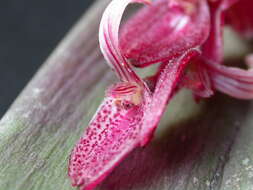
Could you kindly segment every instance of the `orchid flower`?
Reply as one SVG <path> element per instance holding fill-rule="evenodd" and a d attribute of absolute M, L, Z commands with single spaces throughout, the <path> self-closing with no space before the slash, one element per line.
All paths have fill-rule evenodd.
<path fill-rule="evenodd" d="M 91 190 L 104 180 L 117 165 L 135 148 L 144 146 L 150 141 L 171 98 L 180 88 L 185 87 L 192 89 L 193 93 L 196 97 L 211 97 L 216 89 L 237 98 L 248 99 L 253 98 L 253 71 L 223 66 L 223 37 L 222 32 L 226 11 L 238 0 L 158 0 L 152 3 L 147 0 L 113 0 L 106 9 L 101 20 L 99 36 L 100 47 L 106 61 L 118 77 L 119 81 L 107 89 L 104 99 L 88 126 L 73 150 L 70 157 L 68 174 L 71 179 L 73 186 L 78 186 L 83 190 Z M 125 9 L 129 3 L 139 3 L 150 4 L 141 9 L 131 18 L 127 22 L 119 33 L 120 22 Z M 132 67 L 146 67 L 152 64 L 160 64 L 155 75 L 144 79 L 138 76 Z"/>
<path fill-rule="evenodd" d="M 92 189 L 106 177 L 112 170 L 130 151 L 139 146 L 144 146 L 149 142 L 169 100 L 172 96 L 182 72 L 191 58 L 199 54 L 199 50 L 195 48 L 189 49 L 179 56 L 166 62 L 166 66 L 162 70 L 155 88 L 151 90 L 143 79 L 139 78 L 121 52 L 119 44 L 118 32 L 121 18 L 124 10 L 129 3 L 136 2 L 148 3 L 147 1 L 125 0 L 113 0 L 104 13 L 101 23 L 99 37 L 101 49 L 108 63 L 118 76 L 120 82 L 112 86 L 107 90 L 105 98 L 83 135 L 73 150 L 69 162 L 69 175 L 74 186 L 79 186 L 83 189 Z"/>

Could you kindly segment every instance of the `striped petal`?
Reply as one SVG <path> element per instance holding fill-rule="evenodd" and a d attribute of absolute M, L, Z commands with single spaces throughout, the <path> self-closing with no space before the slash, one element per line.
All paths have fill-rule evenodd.
<path fill-rule="evenodd" d="M 100 26 L 99 35 L 99 39 L 101 50 L 107 62 L 113 69 L 121 80 L 124 81 L 128 81 L 141 83 L 140 79 L 131 68 L 120 51 L 119 46 L 119 42 L 118 35 L 121 19 L 125 9 L 129 3 L 139 2 L 143 3 L 147 3 L 150 1 L 146 0 L 113 0 L 106 9 L 103 14 Z"/>
<path fill-rule="evenodd" d="M 210 62 L 206 64 L 208 66 L 210 75 L 214 86 L 216 89 L 233 97 L 243 99 L 252 99 L 253 97 L 253 69 L 245 70 L 238 68 L 233 67 L 229 67 L 222 65 L 220 65 Z"/>

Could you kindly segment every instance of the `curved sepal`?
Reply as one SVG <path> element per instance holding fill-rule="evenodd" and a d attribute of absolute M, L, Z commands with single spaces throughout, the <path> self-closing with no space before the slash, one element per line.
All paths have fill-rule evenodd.
<path fill-rule="evenodd" d="M 131 68 L 120 51 L 119 46 L 119 41 L 118 36 L 121 19 L 123 15 L 125 9 L 129 3 L 139 2 L 143 3 L 147 3 L 150 1 L 146 0 L 113 0 L 108 6 L 104 12 L 100 25 L 99 36 L 100 47 L 103 54 L 108 63 L 114 70 L 118 76 L 122 81 L 125 81 L 140 82 L 140 79 Z"/>

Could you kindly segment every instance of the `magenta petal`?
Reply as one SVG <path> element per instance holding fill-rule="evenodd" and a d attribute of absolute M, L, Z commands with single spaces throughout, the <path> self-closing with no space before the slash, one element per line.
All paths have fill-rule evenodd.
<path fill-rule="evenodd" d="M 124 55 L 136 66 L 143 67 L 153 63 L 163 62 L 181 55 L 188 49 L 202 45 L 209 35 L 210 17 L 206 0 L 187 1 L 183 0 L 178 3 L 167 3 L 171 1 L 163 0 L 157 0 L 151 5 L 142 9 L 125 24 L 120 34 L 120 46 Z"/>
<path fill-rule="evenodd" d="M 142 143 L 140 144 L 143 146 L 147 144 L 151 139 L 156 128 L 164 112 L 169 101 L 174 94 L 177 86 L 180 81 L 185 68 L 189 63 L 192 58 L 200 54 L 199 50 L 195 49 L 191 49 L 178 58 L 171 60 L 164 68 L 162 72 L 157 80 L 157 82 L 153 96 L 151 100 L 144 108 L 145 111 L 144 114 L 143 128 L 141 132 Z"/>
<path fill-rule="evenodd" d="M 210 75 L 213 82 L 214 88 L 233 97 L 243 99 L 252 99 L 253 97 L 253 70 L 245 70 L 237 68 L 224 66 L 225 65 L 220 65 L 213 63 L 210 62 L 206 64 L 209 68 Z"/>
<path fill-rule="evenodd" d="M 227 11 L 226 12 L 226 23 L 232 25 L 233 28 L 238 32 L 244 36 L 244 37 L 252 39 L 253 37 L 253 11 L 252 13 L 253 7 L 253 1 L 251 0 L 240 0 L 235 4 Z"/>

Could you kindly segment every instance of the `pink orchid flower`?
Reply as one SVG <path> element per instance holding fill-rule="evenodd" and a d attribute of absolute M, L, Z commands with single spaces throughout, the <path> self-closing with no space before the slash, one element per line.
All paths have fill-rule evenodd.
<path fill-rule="evenodd" d="M 225 13 L 236 0 L 158 0 L 152 3 L 147 0 L 113 0 L 104 12 L 100 25 L 99 38 L 101 50 L 108 64 L 117 75 L 120 81 L 109 88 L 101 105 L 79 141 L 74 148 L 70 157 L 68 174 L 71 179 L 73 186 L 79 186 L 81 190 L 90 190 L 96 187 L 133 149 L 144 146 L 151 140 L 169 101 L 180 88 L 185 87 L 192 89 L 195 97 L 209 97 L 214 94 L 215 89 L 238 98 L 249 99 L 253 98 L 253 72 L 237 68 L 233 68 L 222 65 L 223 57 L 223 50 L 222 33 Z M 124 26 L 119 35 L 120 22 L 124 11 L 128 4 L 135 2 L 149 4 L 135 14 Z M 154 76 L 143 79 L 138 76 L 132 67 L 146 67 L 152 64 L 161 64 Z"/>

